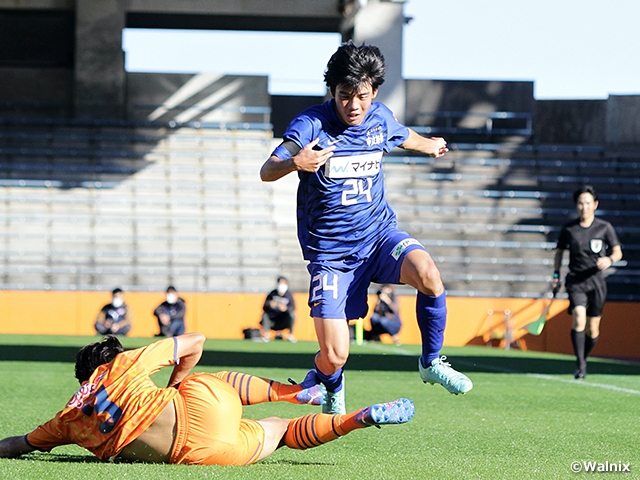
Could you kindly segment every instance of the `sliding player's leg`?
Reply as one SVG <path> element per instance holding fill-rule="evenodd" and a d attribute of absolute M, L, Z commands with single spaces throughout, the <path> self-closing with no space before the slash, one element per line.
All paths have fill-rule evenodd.
<path fill-rule="evenodd" d="M 250 405 L 268 402 L 280 402 L 282 401 L 297 404 L 302 404 L 321 405 L 324 401 L 326 392 L 325 388 L 308 375 L 302 383 L 298 385 L 288 385 L 269 379 L 238 372 L 221 371 L 211 374 L 227 383 L 235 389 L 243 405 Z"/>
<path fill-rule="evenodd" d="M 315 447 L 336 439 L 358 429 L 375 426 L 406 423 L 413 417 L 415 410 L 412 400 L 402 398 L 391 402 L 373 405 L 348 414 L 333 415 L 329 414 L 311 414 L 291 420 L 283 440 L 284 445 L 294 449 L 305 449 Z"/>

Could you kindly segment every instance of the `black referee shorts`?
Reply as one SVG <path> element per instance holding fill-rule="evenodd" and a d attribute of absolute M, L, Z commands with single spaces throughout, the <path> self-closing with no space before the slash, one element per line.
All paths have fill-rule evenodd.
<path fill-rule="evenodd" d="M 585 306 L 587 317 L 601 317 L 607 294 L 607 287 L 605 278 L 601 275 L 594 275 L 582 281 L 573 283 L 567 282 L 565 287 L 569 296 L 570 303 L 569 308 L 569 313 L 573 312 L 574 307 L 579 306 Z"/>

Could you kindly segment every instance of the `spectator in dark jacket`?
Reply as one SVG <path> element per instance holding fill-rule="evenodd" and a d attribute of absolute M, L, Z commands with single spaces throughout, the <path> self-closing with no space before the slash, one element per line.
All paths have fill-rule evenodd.
<path fill-rule="evenodd" d="M 378 298 L 373 314 L 370 320 L 372 329 L 364 335 L 369 341 L 380 341 L 380 334 L 386 334 L 390 335 L 395 344 L 399 345 L 398 335 L 401 329 L 401 321 L 399 313 L 399 305 L 395 295 L 393 286 L 389 284 L 381 285 L 381 289 L 377 292 Z"/>
<path fill-rule="evenodd" d="M 287 340 L 294 343 L 296 342 L 293 332 L 293 328 L 295 321 L 295 302 L 293 296 L 289 290 L 288 282 L 285 277 L 281 276 L 277 279 L 277 287 L 269 293 L 266 298 L 263 307 L 263 313 L 261 323 L 263 330 L 263 340 L 269 341 L 271 329 L 277 332 L 285 330 L 288 330 Z M 282 334 L 277 334 L 275 338 L 282 338 Z"/>
<path fill-rule="evenodd" d="M 153 312 L 157 319 L 160 332 L 156 336 L 162 336 L 169 337 L 181 335 L 185 333 L 185 324 L 186 304 L 185 300 L 179 297 L 174 286 L 169 286 L 166 291 L 166 296 L 165 301 L 160 304 Z"/>
<path fill-rule="evenodd" d="M 112 302 L 102 307 L 96 319 L 94 326 L 97 334 L 104 335 L 110 334 L 119 335 L 127 335 L 131 329 L 132 323 L 132 315 L 129 308 L 124 301 L 124 292 L 119 288 L 115 288 L 112 292 Z"/>

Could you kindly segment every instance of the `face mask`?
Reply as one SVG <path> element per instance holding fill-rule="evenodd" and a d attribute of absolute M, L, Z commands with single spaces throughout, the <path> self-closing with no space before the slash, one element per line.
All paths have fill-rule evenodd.
<path fill-rule="evenodd" d="M 277 292 L 279 295 L 283 295 L 287 292 L 288 288 L 289 287 L 285 284 L 278 284 L 277 287 Z"/>
<path fill-rule="evenodd" d="M 177 299 L 177 297 L 175 294 L 171 293 L 167 293 L 166 295 L 166 299 L 167 303 L 172 304 L 176 303 Z"/>
<path fill-rule="evenodd" d="M 124 303 L 124 302 L 123 298 L 119 297 L 114 297 L 112 300 L 112 305 L 116 308 L 117 308 L 121 307 Z"/>

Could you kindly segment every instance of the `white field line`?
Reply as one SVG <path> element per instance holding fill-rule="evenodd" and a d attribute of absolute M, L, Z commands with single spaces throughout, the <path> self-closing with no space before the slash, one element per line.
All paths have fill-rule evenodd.
<path fill-rule="evenodd" d="M 640 390 L 637 390 L 599 383 L 591 382 L 583 380 L 578 381 L 574 379 L 569 379 L 551 375 L 531 373 L 528 373 L 516 370 L 488 365 L 467 362 L 460 358 L 456 358 L 455 363 L 464 365 L 470 367 L 477 367 L 498 373 L 523 374 L 529 377 L 538 379 L 554 381 L 576 385 L 595 388 L 600 388 L 621 393 L 640 395 Z M 397 346 L 392 346 L 384 344 L 373 344 L 369 343 L 367 346 L 372 349 L 381 351 L 387 353 L 391 353 L 410 356 L 419 356 L 414 353 Z"/>
<path fill-rule="evenodd" d="M 551 380 L 565 383 L 569 383 L 573 385 L 579 385 L 583 386 L 588 387 L 600 388 L 617 392 L 631 394 L 640 395 L 640 390 L 629 389 L 612 385 L 590 382 L 583 380 L 578 381 L 574 379 L 569 379 L 557 377 L 551 375 L 539 374 L 527 373 L 526 376 L 547 380 Z"/>

